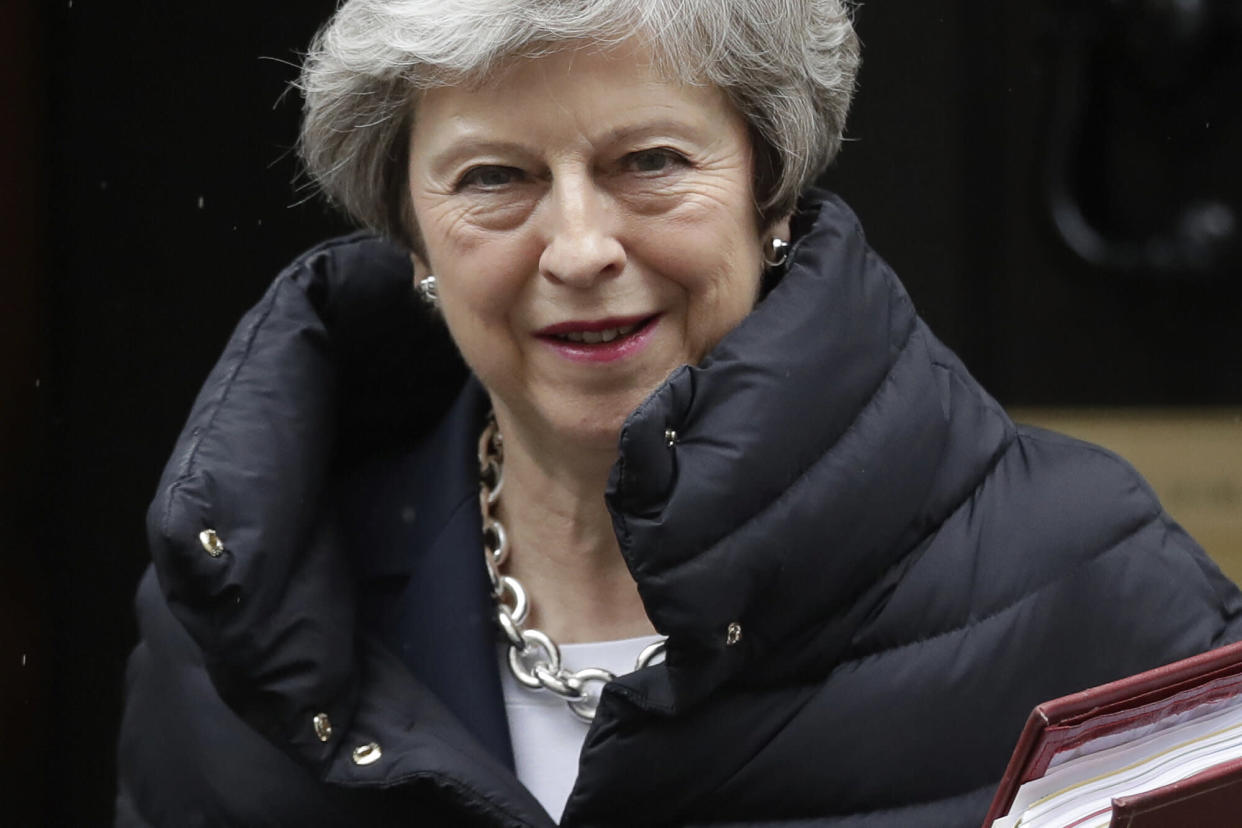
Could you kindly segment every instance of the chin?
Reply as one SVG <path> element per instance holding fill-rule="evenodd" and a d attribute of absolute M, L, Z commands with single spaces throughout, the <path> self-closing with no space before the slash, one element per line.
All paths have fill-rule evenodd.
<path fill-rule="evenodd" d="M 554 431 L 568 443 L 576 444 L 585 449 L 616 451 L 621 429 L 627 417 L 637 405 L 622 409 L 583 411 L 581 416 L 567 421 L 556 421 L 552 423 Z"/>
<path fill-rule="evenodd" d="M 575 445 L 584 450 L 596 451 L 606 449 L 615 455 L 621 430 L 626 420 L 643 402 L 650 394 L 650 390 L 633 388 L 625 392 L 585 395 L 549 411 L 549 423 L 556 434 L 567 444 Z"/>
<path fill-rule="evenodd" d="M 523 433 L 539 445 L 538 451 L 556 453 L 571 463 L 573 454 L 582 454 L 585 461 L 589 455 L 592 463 L 598 462 L 601 454 L 608 453 L 610 462 L 615 459 L 621 430 L 626 420 L 658 386 L 659 382 L 636 379 L 622 387 L 590 387 L 543 386 L 489 390 L 505 439 L 521 439 L 518 434 Z"/>

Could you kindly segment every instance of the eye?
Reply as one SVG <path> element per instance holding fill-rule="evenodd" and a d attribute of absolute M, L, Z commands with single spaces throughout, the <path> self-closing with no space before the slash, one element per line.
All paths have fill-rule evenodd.
<path fill-rule="evenodd" d="M 459 191 L 469 188 L 483 190 L 492 190 L 499 189 L 520 181 L 523 175 L 522 171 L 516 168 L 498 165 L 480 165 L 469 169 L 458 179 L 454 188 Z"/>
<path fill-rule="evenodd" d="M 673 150 L 666 148 L 655 148 L 637 151 L 626 156 L 627 166 L 636 172 L 645 173 L 656 173 L 669 172 L 674 168 L 687 165 L 688 161 L 684 156 Z"/>

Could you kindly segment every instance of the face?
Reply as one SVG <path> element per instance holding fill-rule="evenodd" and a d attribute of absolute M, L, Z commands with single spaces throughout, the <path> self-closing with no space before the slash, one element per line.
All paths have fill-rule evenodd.
<path fill-rule="evenodd" d="M 744 121 L 718 89 L 666 81 L 650 68 L 641 46 L 625 45 L 606 52 L 585 49 L 511 61 L 500 75 L 480 88 L 447 87 L 423 94 L 410 138 L 409 188 L 426 259 L 416 259 L 416 278 L 434 272 L 444 318 L 463 356 L 490 393 L 502 431 L 556 446 L 602 445 L 613 451 L 623 419 L 679 365 L 697 362 L 749 312 L 755 302 L 762 265 L 762 236 L 753 199 L 751 146 Z"/>

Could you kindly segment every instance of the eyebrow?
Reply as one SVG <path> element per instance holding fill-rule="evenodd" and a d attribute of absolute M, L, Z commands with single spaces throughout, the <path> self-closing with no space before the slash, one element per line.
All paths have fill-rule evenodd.
<path fill-rule="evenodd" d="M 616 127 L 608 131 L 601 136 L 602 142 L 607 144 L 620 143 L 653 134 L 661 134 L 691 139 L 701 139 L 701 132 L 698 128 L 683 121 L 672 119 L 656 119 L 633 124 Z"/>
<path fill-rule="evenodd" d="M 488 138 L 484 135 L 468 133 L 455 140 L 442 150 L 431 155 L 428 161 L 430 171 L 436 175 L 446 175 L 454 165 L 463 159 L 475 156 L 493 154 L 522 157 L 528 159 L 538 157 L 539 153 L 533 146 L 519 142 Z M 659 118 L 615 127 L 598 136 L 592 143 L 606 145 L 623 143 L 651 135 L 665 135 L 691 140 L 703 140 L 702 131 L 695 126 L 676 119 Z"/>
<path fill-rule="evenodd" d="M 517 155 L 528 158 L 537 154 L 530 146 L 517 142 L 490 139 L 482 136 L 466 136 L 460 140 L 456 140 L 442 150 L 431 155 L 428 162 L 432 174 L 442 175 L 464 158 L 495 153 L 512 156 Z"/>

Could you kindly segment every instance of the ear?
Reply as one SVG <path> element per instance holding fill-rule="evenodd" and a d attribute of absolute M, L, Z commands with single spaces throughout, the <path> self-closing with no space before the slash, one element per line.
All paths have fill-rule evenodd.
<path fill-rule="evenodd" d="M 763 235 L 764 239 L 769 239 L 775 237 L 787 242 L 791 241 L 791 225 L 792 213 L 790 213 L 772 222 Z"/>
<path fill-rule="evenodd" d="M 412 252 L 409 254 L 413 269 L 413 282 L 417 283 L 431 273 L 430 268 L 418 253 Z"/>

